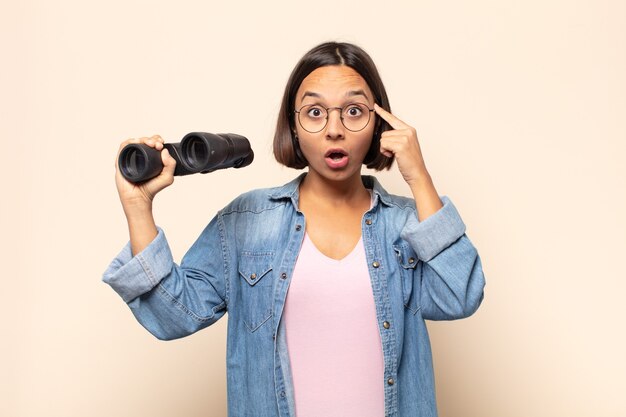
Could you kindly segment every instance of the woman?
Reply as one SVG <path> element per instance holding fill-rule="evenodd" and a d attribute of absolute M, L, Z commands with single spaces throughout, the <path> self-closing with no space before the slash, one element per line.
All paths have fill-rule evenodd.
<path fill-rule="evenodd" d="M 178 265 L 174 263 L 163 231 L 154 224 L 151 207 L 155 194 L 172 183 L 175 161 L 166 151 L 160 136 L 124 141 L 145 143 L 162 151 L 163 173 L 143 185 L 133 186 L 116 173 L 117 187 L 129 225 L 130 241 L 105 272 L 103 279 L 127 302 L 138 321 L 160 340 L 184 337 L 214 323 L 228 310 L 227 382 L 229 416 L 436 416 L 436 407 L 431 352 L 424 319 L 449 320 L 470 316 L 483 299 L 484 278 L 479 255 L 465 233 L 465 226 L 449 197 L 439 197 L 423 160 L 415 130 L 391 114 L 386 92 L 375 66 L 366 52 L 353 44 L 329 42 L 311 49 L 295 67 L 285 89 L 274 141 L 274 154 L 281 164 L 300 169 L 308 166 L 308 171 L 282 187 L 246 192 L 217 213 Z M 373 177 L 360 175 L 362 165 L 379 170 L 390 167 L 394 159 L 414 198 L 389 195 Z"/>

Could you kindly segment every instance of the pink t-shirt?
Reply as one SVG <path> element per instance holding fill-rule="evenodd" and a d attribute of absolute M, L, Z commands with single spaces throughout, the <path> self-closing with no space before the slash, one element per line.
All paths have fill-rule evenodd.
<path fill-rule="evenodd" d="M 305 233 L 303 245 L 297 260 L 287 296 L 283 315 L 293 380 L 296 412 L 297 417 L 384 417 L 384 363 L 373 295 L 362 238 L 350 254 L 341 260 L 335 260 L 322 254 Z"/>

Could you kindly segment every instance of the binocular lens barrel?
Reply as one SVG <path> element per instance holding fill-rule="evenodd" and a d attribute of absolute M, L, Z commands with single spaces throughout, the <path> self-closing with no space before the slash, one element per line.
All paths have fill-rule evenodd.
<path fill-rule="evenodd" d="M 209 145 L 203 141 L 201 137 L 192 136 L 183 142 L 181 140 L 182 154 L 185 159 L 185 162 L 191 167 L 200 171 L 207 165 L 209 157 Z"/>
<path fill-rule="evenodd" d="M 125 147 L 120 154 L 119 165 L 122 175 L 128 180 L 132 182 L 140 182 L 157 176 L 161 171 L 163 167 L 160 152 L 146 145 L 140 144 L 130 144 Z"/>
<path fill-rule="evenodd" d="M 178 143 L 164 145 L 177 163 L 174 175 L 186 175 L 196 173 L 206 173 L 230 167 L 240 168 L 249 165 L 253 160 L 254 154 L 246 137 L 234 134 L 214 134 L 202 132 L 193 132 L 188 134 Z M 145 144 L 129 144 L 122 149 L 118 162 L 121 173 L 130 182 L 137 183 L 145 181 L 159 175 L 163 168 L 161 156 L 161 152 Z"/>

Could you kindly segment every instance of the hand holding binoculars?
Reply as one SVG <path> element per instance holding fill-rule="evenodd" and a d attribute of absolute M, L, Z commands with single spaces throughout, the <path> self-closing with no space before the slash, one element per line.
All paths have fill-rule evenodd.
<path fill-rule="evenodd" d="M 239 168 L 247 166 L 253 161 L 254 155 L 247 138 L 236 134 L 214 134 L 202 132 L 194 132 L 186 134 L 179 143 L 163 144 L 170 154 L 176 161 L 174 176 L 179 176 L 197 173 L 206 173 L 230 167 Z M 145 144 L 127 144 L 120 153 L 118 163 L 121 174 L 130 182 L 137 183 L 145 181 L 159 175 L 163 168 L 161 152 Z"/>

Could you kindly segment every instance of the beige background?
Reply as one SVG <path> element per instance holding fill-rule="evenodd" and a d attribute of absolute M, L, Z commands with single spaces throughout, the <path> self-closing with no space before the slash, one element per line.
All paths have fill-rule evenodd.
<path fill-rule="evenodd" d="M 155 212 L 158 224 L 165 229 L 177 261 L 217 210 L 237 195 L 252 188 L 282 184 L 298 173 L 279 166 L 271 156 L 271 138 L 283 88 L 294 63 L 311 47 L 325 40 L 352 41 L 364 47 L 375 60 L 386 84 L 394 113 L 417 129 L 424 156 L 439 193 L 451 196 L 468 226 L 467 232 L 482 256 L 487 282 L 485 302 L 474 317 L 456 322 L 430 323 L 441 417 L 626 416 L 624 311 L 626 240 L 626 127 L 626 7 L 624 1 L 429 1 L 398 3 L 377 1 L 277 3 L 177 1 L 167 5 L 146 1 L 83 2 L 83 0 L 3 2 L 0 11 L 1 76 L 0 81 L 3 199 L 1 216 L 2 258 L 0 372 L 0 416 L 225 416 L 225 319 L 202 332 L 175 342 L 158 342 L 137 323 L 121 299 L 100 280 L 102 272 L 127 239 L 126 224 L 115 191 L 113 162 L 121 140 L 158 133 L 175 143 L 188 131 L 233 132 L 250 137 L 257 158 L 249 168 L 181 178 L 157 197 Z M 408 196 L 409 191 L 395 168 L 378 176 L 390 191 Z"/>

